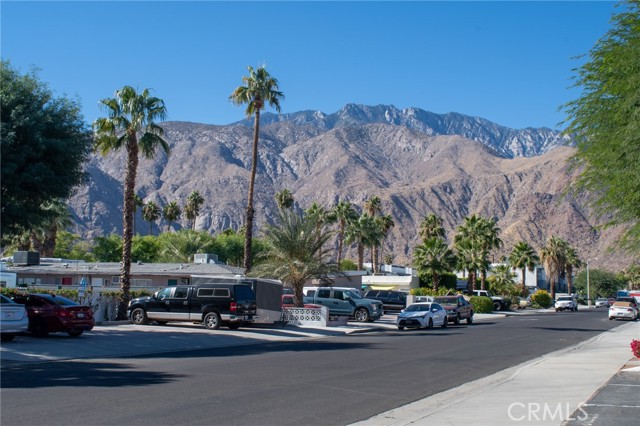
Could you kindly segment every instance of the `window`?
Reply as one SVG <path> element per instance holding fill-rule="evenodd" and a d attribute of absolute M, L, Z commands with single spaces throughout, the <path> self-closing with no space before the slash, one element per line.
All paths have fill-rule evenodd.
<path fill-rule="evenodd" d="M 199 288 L 197 291 L 197 297 L 213 297 L 214 293 L 214 289 L 212 288 Z"/>
<path fill-rule="evenodd" d="M 120 278 L 119 276 L 112 276 L 111 279 L 111 285 L 114 286 L 119 286 Z"/>
<path fill-rule="evenodd" d="M 151 287 L 151 280 L 149 279 L 131 279 L 131 286 L 134 287 Z"/>
<path fill-rule="evenodd" d="M 157 293 L 157 299 L 159 300 L 163 300 L 169 297 L 173 289 L 171 288 L 165 288 Z"/>
<path fill-rule="evenodd" d="M 255 299 L 255 295 L 253 291 L 249 286 L 243 285 L 237 285 L 239 286 L 235 286 L 235 295 L 237 299 Z"/>
<path fill-rule="evenodd" d="M 230 295 L 229 289 L 225 288 L 217 288 L 215 289 L 214 290 L 214 297 L 229 297 Z"/>
<path fill-rule="evenodd" d="M 183 298 L 181 299 L 187 298 L 188 291 L 188 287 L 176 287 L 174 294 L 174 298 Z"/>
<path fill-rule="evenodd" d="M 339 290 L 334 290 L 334 297 L 335 299 L 344 300 L 344 296 L 343 291 Z"/>
<path fill-rule="evenodd" d="M 41 285 L 41 280 L 40 278 L 28 277 L 24 277 L 22 278 L 18 278 L 17 281 L 17 285 L 18 287 L 37 286 Z"/>
<path fill-rule="evenodd" d="M 175 279 L 169 279 L 168 282 L 168 286 L 177 286 L 177 280 Z"/>
<path fill-rule="evenodd" d="M 322 289 L 317 292 L 317 297 L 320 298 L 329 298 L 330 296 L 330 290 L 328 289 Z"/>

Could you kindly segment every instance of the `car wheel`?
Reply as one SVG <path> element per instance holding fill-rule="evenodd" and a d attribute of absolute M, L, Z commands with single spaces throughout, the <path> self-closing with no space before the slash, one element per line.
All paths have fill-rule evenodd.
<path fill-rule="evenodd" d="M 471 325 L 473 322 L 473 316 L 469 316 L 466 321 L 468 325 Z"/>
<path fill-rule="evenodd" d="M 14 339 L 15 335 L 13 334 L 5 333 L 3 333 L 0 335 L 1 341 L 10 341 Z"/>
<path fill-rule="evenodd" d="M 228 325 L 227 325 L 229 329 L 234 330 L 238 329 L 240 326 L 240 324 L 238 323 L 228 323 Z"/>
<path fill-rule="evenodd" d="M 613 320 L 613 318 L 611 317 L 609 317 L 609 320 Z"/>
<path fill-rule="evenodd" d="M 457 325 L 461 324 L 460 323 L 460 317 L 458 314 L 454 320 L 454 324 Z"/>
<path fill-rule="evenodd" d="M 397 330 L 404 330 L 404 327 L 400 326 L 396 327 L 399 329 Z"/>
<path fill-rule="evenodd" d="M 210 312 L 205 315 L 204 320 L 205 321 L 203 321 L 206 328 L 213 330 L 215 330 L 219 329 L 221 324 L 221 320 L 219 314 L 216 312 Z"/>
<path fill-rule="evenodd" d="M 83 330 L 71 330 L 73 331 L 68 331 L 68 335 L 72 337 L 78 337 L 83 334 Z"/>
<path fill-rule="evenodd" d="M 496 311 L 500 311 L 502 306 L 500 302 L 496 301 L 494 301 L 493 306 L 493 310 Z"/>
<path fill-rule="evenodd" d="M 447 328 L 448 326 L 448 320 L 445 316 L 445 318 L 442 324 L 442 328 Z"/>
<path fill-rule="evenodd" d="M 354 315 L 355 319 L 359 322 L 368 322 L 370 318 L 369 313 L 366 308 L 360 308 L 358 309 L 357 309 Z"/>
<path fill-rule="evenodd" d="M 130 318 L 131 322 L 136 325 L 143 325 L 148 323 L 148 320 L 146 312 L 141 308 L 137 308 L 132 311 Z"/>

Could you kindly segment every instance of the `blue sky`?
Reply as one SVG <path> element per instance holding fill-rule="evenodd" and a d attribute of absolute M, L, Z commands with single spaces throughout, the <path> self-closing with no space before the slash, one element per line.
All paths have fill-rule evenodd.
<path fill-rule="evenodd" d="M 558 106 L 580 95 L 578 89 L 571 89 L 573 70 L 584 61 L 575 57 L 586 54 L 608 29 L 615 2 L 362 2 L 222 2 L 112 1 L 34 2 L 1 1 L 1 56 L 25 73 L 32 64 L 41 69 L 40 76 L 57 94 L 80 98 L 87 123 L 102 115 L 97 101 L 111 96 L 124 85 L 150 89 L 167 104 L 169 119 L 214 124 L 226 124 L 243 119 L 244 108 L 231 104 L 227 98 L 246 73 L 246 65 L 263 66 L 278 80 L 285 97 L 281 105 L 283 113 L 312 110 L 334 113 L 347 103 L 392 104 L 399 108 L 415 107 L 438 113 L 454 112 L 481 117 L 509 127 L 556 127 L 564 118 Z"/>

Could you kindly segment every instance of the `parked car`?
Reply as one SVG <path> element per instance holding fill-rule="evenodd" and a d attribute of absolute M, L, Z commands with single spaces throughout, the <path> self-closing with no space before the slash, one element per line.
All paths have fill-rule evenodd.
<path fill-rule="evenodd" d="M 640 306 L 635 298 L 630 296 L 621 296 L 623 297 L 618 297 L 617 300 L 619 302 L 627 302 L 635 309 L 636 313 L 636 318 L 640 319 Z"/>
<path fill-rule="evenodd" d="M 317 304 L 328 307 L 330 316 L 338 316 L 343 315 L 353 318 L 359 322 L 372 322 L 379 319 L 384 313 L 383 305 L 380 301 L 371 299 L 362 298 L 350 288 L 344 287 L 318 287 L 311 296 L 311 291 L 307 292 L 308 296 L 304 297 L 304 303 Z"/>
<path fill-rule="evenodd" d="M 502 297 L 493 295 L 492 293 L 487 290 L 473 290 L 472 295 L 475 296 L 489 297 L 492 301 L 493 305 L 493 311 L 508 310 L 509 308 L 509 304 L 507 300 Z"/>
<path fill-rule="evenodd" d="M 518 306 L 519 309 L 524 309 L 530 306 L 531 306 L 531 296 L 527 296 L 526 298 L 524 297 L 519 297 L 519 301 Z"/>
<path fill-rule="evenodd" d="M 214 330 L 224 324 L 231 329 L 237 329 L 243 323 L 251 323 L 256 315 L 257 308 L 256 301 L 256 295 L 249 285 L 239 283 L 235 278 L 217 278 L 210 283 L 194 285 L 169 287 L 163 289 L 150 296 L 133 299 L 129 302 L 128 311 L 132 323 L 140 325 L 145 324 L 152 320 L 160 324 L 165 324 L 171 321 L 179 321 L 198 322 L 204 324 L 206 328 Z"/>
<path fill-rule="evenodd" d="M 13 340 L 16 334 L 28 331 L 29 321 L 27 310 L 24 305 L 18 304 L 4 295 L 0 295 L 0 335 L 2 341 L 9 341 Z"/>
<path fill-rule="evenodd" d="M 576 300 L 571 296 L 560 296 L 556 299 L 554 307 L 556 312 L 566 310 L 574 311 L 578 311 L 578 305 Z"/>
<path fill-rule="evenodd" d="M 630 302 L 622 301 L 617 301 L 609 308 L 609 312 L 608 314 L 609 320 L 620 319 L 626 319 L 633 320 L 637 319 L 638 315 L 637 311 Z"/>
<path fill-rule="evenodd" d="M 37 336 L 43 337 L 52 332 L 65 332 L 74 337 L 80 336 L 83 332 L 92 330 L 95 324 L 94 318 L 90 307 L 82 305 L 67 298 L 53 294 L 26 294 L 28 295 L 14 295 L 13 300 L 17 303 L 25 305 L 28 313 L 29 321 L 29 331 L 33 334 Z"/>
<path fill-rule="evenodd" d="M 472 305 L 461 295 L 456 295 L 452 296 L 439 296 L 434 298 L 434 302 L 435 302 L 441 305 L 446 309 L 449 323 L 450 321 L 457 325 L 460 324 L 461 320 L 466 319 L 467 324 L 472 324 L 474 314 Z"/>
<path fill-rule="evenodd" d="M 403 330 L 405 327 L 410 328 L 433 328 L 434 325 L 444 327 L 448 326 L 447 312 L 439 303 L 413 303 L 406 307 L 398 316 L 396 320 L 396 325 L 399 330 Z"/>
<path fill-rule="evenodd" d="M 403 309 L 406 307 L 407 299 L 407 293 L 401 291 L 385 290 L 370 290 L 365 293 L 364 298 L 371 299 L 379 300 L 383 305 L 384 311 L 394 310 L 398 311 Z"/>
<path fill-rule="evenodd" d="M 597 298 L 595 302 L 595 307 L 598 308 L 602 307 L 606 307 L 608 306 L 608 302 L 607 298 Z"/>

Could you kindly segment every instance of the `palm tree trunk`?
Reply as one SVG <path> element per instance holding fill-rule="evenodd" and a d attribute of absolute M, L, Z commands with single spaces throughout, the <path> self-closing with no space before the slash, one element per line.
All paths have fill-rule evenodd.
<path fill-rule="evenodd" d="M 252 255 L 251 251 L 252 237 L 252 233 L 254 214 L 253 202 L 255 178 L 257 169 L 258 147 L 259 126 L 260 114 L 260 107 L 255 110 L 254 132 L 251 174 L 249 184 L 248 203 L 246 213 L 245 245 L 244 248 L 244 263 L 245 273 L 250 271 L 252 264 Z"/>
<path fill-rule="evenodd" d="M 153 222 L 152 221 L 148 221 L 150 222 L 149 227 L 149 234 L 147 235 L 151 235 L 152 233 L 152 226 Z"/>
<path fill-rule="evenodd" d="M 568 267 L 570 266 L 566 267 L 567 276 L 568 288 L 568 294 L 572 295 L 572 267 Z"/>
<path fill-rule="evenodd" d="M 125 177 L 125 183 L 123 217 L 123 238 L 122 265 L 120 278 L 120 282 L 122 293 L 118 308 L 118 320 L 124 320 L 128 317 L 126 309 L 130 298 L 130 281 L 131 255 L 133 231 L 133 214 L 134 200 L 135 182 L 138 164 L 138 147 L 135 134 L 129 136 L 127 143 L 128 161 Z"/>
<path fill-rule="evenodd" d="M 364 250 L 364 245 L 360 242 L 359 241 L 357 249 L 358 251 L 358 269 L 360 272 L 363 268 Z"/>
<path fill-rule="evenodd" d="M 338 237 L 338 250 L 337 263 L 339 269 L 342 258 L 343 245 L 344 235 L 344 227 L 345 225 L 341 223 L 340 226 L 340 231 Z"/>
<path fill-rule="evenodd" d="M 486 290 L 486 271 L 484 268 L 481 272 L 481 288 L 482 290 Z"/>
<path fill-rule="evenodd" d="M 527 292 L 527 288 L 525 282 L 525 277 L 526 273 L 525 268 L 523 265 L 522 274 L 522 295 L 525 296 Z"/>

